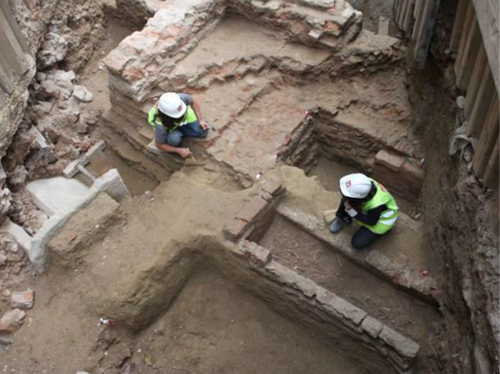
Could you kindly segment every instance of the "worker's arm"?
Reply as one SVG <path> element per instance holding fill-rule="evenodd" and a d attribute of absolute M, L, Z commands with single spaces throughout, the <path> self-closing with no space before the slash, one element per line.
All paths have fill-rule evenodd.
<path fill-rule="evenodd" d="M 349 207 L 346 206 L 346 212 L 353 218 L 365 224 L 370 225 L 375 225 L 378 221 L 382 212 L 388 209 L 385 204 L 370 210 L 365 213 L 359 212 L 353 208 L 349 204 Z"/>
<path fill-rule="evenodd" d="M 209 128 L 209 126 L 207 122 L 203 120 L 200 106 L 196 99 L 192 97 L 192 101 L 191 105 L 193 109 L 200 124 L 200 127 L 204 130 L 208 130 Z"/>
<path fill-rule="evenodd" d="M 156 140 L 155 143 L 157 148 L 165 152 L 178 154 L 179 155 L 184 158 L 189 157 L 192 153 L 187 149 L 179 147 L 174 147 L 164 143 L 161 143 Z"/>

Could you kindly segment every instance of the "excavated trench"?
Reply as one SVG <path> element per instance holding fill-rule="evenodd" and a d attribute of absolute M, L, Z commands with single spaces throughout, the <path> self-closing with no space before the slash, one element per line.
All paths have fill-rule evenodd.
<path fill-rule="evenodd" d="M 372 175 L 394 192 L 404 213 L 416 215 L 423 174 L 420 165 L 421 149 L 409 130 L 413 115 L 406 94 L 404 69 L 376 71 L 371 75 L 358 74 L 354 66 L 348 76 L 326 73 L 336 64 L 326 51 L 284 41 L 283 36 L 246 19 L 232 10 L 210 27 L 194 45 L 182 50 L 176 64 L 149 82 L 152 91 L 137 103 L 114 74 L 110 77 L 112 109 L 105 116 L 107 124 L 103 134 L 117 154 L 139 170 L 160 180 L 167 180 L 173 172 L 195 174 L 209 186 L 221 191 L 238 191 L 256 184 L 261 177 L 282 163 L 296 166 L 317 177 L 323 188 L 335 194 L 339 176 L 358 171 Z M 272 281 L 252 264 L 241 266 L 224 256 L 203 250 L 202 260 L 195 252 L 185 254 L 178 269 L 167 266 L 161 288 L 130 315 L 115 313 L 138 333 L 134 343 L 155 358 L 155 367 L 206 372 L 308 372 L 375 373 L 406 372 L 414 361 L 400 353 L 391 338 L 380 339 L 380 330 L 371 335 L 360 326 L 367 315 L 384 329 L 394 329 L 421 345 L 419 358 L 413 368 L 420 372 L 431 372 L 432 364 L 426 361 L 432 356 L 431 342 L 440 317 L 434 302 L 395 278 L 394 274 L 378 268 L 368 270 L 356 254 L 345 255 L 336 245 L 323 241 L 278 209 L 280 213 L 267 217 L 260 233 L 250 237 L 270 252 L 274 262 L 292 277 L 303 277 L 308 286 L 330 293 L 364 317 L 355 322 L 331 309 L 317 311 L 317 294 L 312 296 L 299 286 Z M 204 116 L 215 128 L 206 141 L 186 143 L 206 166 L 193 171 L 174 156 L 158 154 L 151 149 L 152 134 L 145 125 L 145 114 L 160 92 L 170 89 L 193 92 L 201 104 Z M 406 265 L 414 260 L 415 274 L 428 265 L 410 246 L 394 257 Z M 155 187 L 145 182 L 138 192 Z M 139 365 L 140 356 L 126 363 Z M 165 169 L 158 172 L 158 163 Z"/>
<path fill-rule="evenodd" d="M 440 317 L 434 296 L 436 271 L 422 247 L 418 203 L 423 176 L 422 150 L 411 130 L 412 112 L 406 88 L 407 79 L 397 39 L 349 31 L 360 25 L 356 20 L 342 23 L 342 32 L 331 31 L 320 39 L 300 21 L 306 18 L 280 16 L 274 5 L 236 1 L 218 2 L 176 5 L 186 14 L 177 15 L 174 4 L 158 12 L 141 31 L 128 36 L 104 59 L 109 73 L 92 65 L 84 79 L 89 88 L 99 93 L 96 108 L 105 109 L 99 131 L 109 146 L 92 158 L 86 169 L 98 177 L 116 167 L 133 197 L 118 206 L 112 202 L 91 203 L 87 209 L 105 212 L 105 222 L 88 221 L 92 214 L 78 212 L 49 245 L 55 266 L 41 282 L 50 301 L 58 292 L 65 297 L 47 303 L 34 328 L 23 337 L 39 342 L 38 332 L 50 326 L 49 341 L 66 332 L 73 340 L 80 335 L 89 354 L 88 368 L 123 373 L 155 371 L 173 373 L 433 373 L 436 368 L 433 346 Z M 349 247 L 349 231 L 335 238 L 320 217 L 323 210 L 335 209 L 339 199 L 337 184 L 341 176 L 358 170 L 374 177 L 395 193 L 403 213 L 400 225 L 371 250 L 360 253 Z M 199 101 L 205 118 L 214 128 L 206 139 L 185 142 L 203 165 L 189 168 L 179 157 L 160 153 L 154 146 L 153 134 L 145 122 L 147 112 L 163 91 L 189 91 Z M 62 303 L 78 305 L 72 317 L 76 326 L 53 325 Z M 105 315 L 117 320 L 117 327 L 99 329 L 97 343 L 92 339 L 96 317 Z M 304 5 L 295 6 L 311 18 L 324 17 L 326 12 Z M 74 371 L 76 363 L 85 367 L 83 359 L 62 363 L 58 370 Z M 58 285 L 50 273 L 65 276 L 68 284 Z M 84 244 L 75 232 L 83 227 L 87 230 Z M 269 191 L 266 183 L 278 183 L 280 192 Z M 128 30 L 117 30 L 122 39 Z"/>

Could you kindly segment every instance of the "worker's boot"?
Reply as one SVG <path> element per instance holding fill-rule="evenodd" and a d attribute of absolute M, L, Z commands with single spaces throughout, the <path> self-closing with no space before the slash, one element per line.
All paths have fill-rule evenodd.
<path fill-rule="evenodd" d="M 331 223 L 330 227 L 330 231 L 335 234 L 341 231 L 346 224 L 343 219 L 339 218 L 335 218 L 333 222 Z"/>

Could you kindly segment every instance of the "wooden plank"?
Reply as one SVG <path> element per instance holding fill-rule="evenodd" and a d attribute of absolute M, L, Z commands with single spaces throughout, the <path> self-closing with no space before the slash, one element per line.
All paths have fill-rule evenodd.
<path fill-rule="evenodd" d="M 499 171 L 500 167 L 499 158 L 499 138 L 497 138 L 494 148 L 487 166 L 484 178 L 484 185 L 495 190 L 499 190 Z"/>
<path fill-rule="evenodd" d="M 405 16 L 404 23 L 404 29 L 407 35 L 410 35 L 412 31 L 412 27 L 414 22 L 413 16 L 414 10 L 414 6 L 415 0 L 408 0 L 408 8 Z"/>
<path fill-rule="evenodd" d="M 499 23 L 500 19 L 499 10 L 499 4 L 498 0 L 473 0 L 477 16 L 480 29 L 483 36 L 486 52 L 495 82 L 497 88 L 499 84 L 500 67 L 499 63 L 499 46 L 500 42 L 499 31 Z"/>
<path fill-rule="evenodd" d="M 457 87 L 463 90 L 467 90 L 470 81 L 476 58 L 482 43 L 482 36 L 476 18 L 474 18 L 470 31 L 467 36 L 466 44 L 462 61 L 461 62 L 462 65 L 457 69 L 459 73 L 456 78 L 456 83 Z"/>
<path fill-rule="evenodd" d="M 424 10 L 424 20 L 423 25 L 422 32 L 416 42 L 416 46 L 415 48 L 414 55 L 418 68 L 423 68 L 424 67 L 429 50 L 435 22 L 439 8 L 440 4 L 440 0 L 427 0 L 425 9 Z"/>
<path fill-rule="evenodd" d="M 459 44 L 460 37 L 462 33 L 463 28 L 467 12 L 467 8 L 471 0 L 459 0 L 459 4 L 458 4 L 454 22 L 453 29 L 450 41 L 450 51 L 457 52 Z"/>
<path fill-rule="evenodd" d="M 415 41 L 417 39 L 419 31 L 421 30 L 422 24 L 424 20 L 423 19 L 423 15 L 425 4 L 425 0 L 417 0 L 417 4 L 416 4 L 414 12 L 415 16 L 415 23 L 413 29 L 412 37 Z"/>
<path fill-rule="evenodd" d="M 475 150 L 473 162 L 473 169 L 477 177 L 482 178 L 483 179 L 487 164 L 491 156 L 495 144 L 499 135 L 499 130 L 500 112 L 499 107 L 498 96 L 497 94 L 491 106 L 486 119 L 486 123 L 480 137 L 479 143 Z"/>
<path fill-rule="evenodd" d="M 487 113 L 492 101 L 496 97 L 495 93 L 496 91 L 493 78 L 489 66 L 487 65 L 481 82 L 468 124 L 468 128 L 467 135 L 474 138 L 478 138 L 482 130 Z"/>
<path fill-rule="evenodd" d="M 469 120 L 473 105 L 475 101 L 482 77 L 487 65 L 487 59 L 485 50 L 482 44 L 479 51 L 475 62 L 474 67 L 469 85 L 467 89 L 467 93 L 464 108 L 465 118 Z"/>
<path fill-rule="evenodd" d="M 474 6 L 472 2 L 469 2 L 466 17 L 460 39 L 459 44 L 457 56 L 454 67 L 455 74 L 456 76 L 460 75 L 460 71 L 458 70 L 462 65 L 462 60 L 464 56 L 464 52 L 466 45 L 468 35 L 472 25 L 475 18 Z"/>

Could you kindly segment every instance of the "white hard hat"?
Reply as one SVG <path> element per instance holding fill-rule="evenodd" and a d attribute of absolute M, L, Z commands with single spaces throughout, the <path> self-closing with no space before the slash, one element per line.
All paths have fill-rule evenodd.
<path fill-rule="evenodd" d="M 183 102 L 178 94 L 170 92 L 161 95 L 158 106 L 160 111 L 166 115 L 172 118 L 176 119 L 182 117 L 186 111 L 186 104 Z"/>
<path fill-rule="evenodd" d="M 349 198 L 364 199 L 370 192 L 372 187 L 372 183 L 370 179 L 366 175 L 359 173 L 347 175 L 340 179 L 340 188 L 342 195 Z"/>

